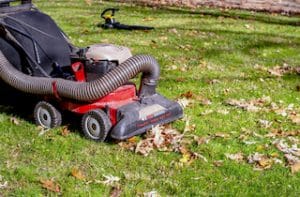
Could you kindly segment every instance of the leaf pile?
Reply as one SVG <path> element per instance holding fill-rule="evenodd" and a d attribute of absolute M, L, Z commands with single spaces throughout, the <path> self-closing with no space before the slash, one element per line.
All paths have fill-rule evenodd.
<path fill-rule="evenodd" d="M 119 145 L 124 148 L 127 149 L 132 150 L 136 153 L 138 153 L 145 156 L 148 156 L 150 152 L 156 149 L 160 151 L 169 152 L 179 152 L 179 148 L 180 148 L 183 137 L 183 134 L 179 133 L 178 131 L 174 129 L 169 126 L 154 126 L 153 129 L 146 134 L 144 139 L 143 139 L 138 142 L 132 141 L 134 140 L 129 140 L 125 142 L 120 142 Z"/>
<path fill-rule="evenodd" d="M 279 102 L 279 104 L 271 101 L 273 100 L 268 96 L 264 96 L 261 98 L 247 100 L 243 99 L 238 100 L 236 99 L 230 99 L 225 102 L 228 105 L 232 106 L 251 112 L 272 112 L 283 117 L 286 117 L 291 121 L 296 124 L 300 124 L 300 116 L 299 109 L 294 109 L 294 104 L 290 104 L 286 107 L 282 106 Z M 265 120 L 259 120 L 259 123 L 266 128 L 270 127 L 272 123 Z"/>
<path fill-rule="evenodd" d="M 292 174 L 297 172 L 300 171 L 300 148 L 298 148 L 297 144 L 295 144 L 289 145 L 285 140 L 281 139 L 281 140 L 278 139 L 273 142 L 273 143 L 277 149 L 283 153 L 284 153 L 284 156 L 287 162 L 287 165 L 291 167 Z"/>
<path fill-rule="evenodd" d="M 300 74 L 300 67 L 293 67 L 288 65 L 288 64 L 285 63 L 281 66 L 277 66 L 270 68 L 268 68 L 257 64 L 253 67 L 259 70 L 266 71 L 271 75 L 278 77 L 281 77 L 286 74 L 291 74 L 295 73 Z"/>

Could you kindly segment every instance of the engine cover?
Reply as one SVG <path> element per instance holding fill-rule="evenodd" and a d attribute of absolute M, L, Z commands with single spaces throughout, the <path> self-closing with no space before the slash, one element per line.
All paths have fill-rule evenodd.
<path fill-rule="evenodd" d="M 87 59 L 90 59 L 96 61 L 115 61 L 119 63 L 117 64 L 121 64 L 122 63 L 132 56 L 130 49 L 126 47 L 109 44 L 96 44 L 90 46 L 85 54 Z"/>

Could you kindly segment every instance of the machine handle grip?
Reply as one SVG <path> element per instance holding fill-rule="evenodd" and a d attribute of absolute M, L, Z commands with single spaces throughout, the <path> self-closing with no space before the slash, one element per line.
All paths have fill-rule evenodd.
<path fill-rule="evenodd" d="M 112 17 L 116 14 L 114 13 L 120 10 L 117 8 L 108 8 L 104 10 L 101 14 L 101 18 L 105 19 L 108 17 L 105 17 L 107 12 L 111 12 L 111 15 L 110 16 Z"/>

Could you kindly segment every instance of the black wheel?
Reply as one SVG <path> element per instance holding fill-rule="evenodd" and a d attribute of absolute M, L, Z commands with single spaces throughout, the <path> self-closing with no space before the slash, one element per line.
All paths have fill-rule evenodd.
<path fill-rule="evenodd" d="M 96 141 L 103 142 L 106 138 L 112 126 L 111 122 L 109 118 L 105 112 L 101 110 L 92 110 L 84 115 L 82 118 L 82 123 L 81 121 L 82 129 L 82 130 L 85 136 L 89 139 Z"/>
<path fill-rule="evenodd" d="M 34 114 L 35 122 L 36 124 L 45 128 L 52 128 L 60 126 L 62 122 L 62 117 L 60 112 L 51 104 L 47 102 L 43 101 L 37 103 L 34 110 Z"/>

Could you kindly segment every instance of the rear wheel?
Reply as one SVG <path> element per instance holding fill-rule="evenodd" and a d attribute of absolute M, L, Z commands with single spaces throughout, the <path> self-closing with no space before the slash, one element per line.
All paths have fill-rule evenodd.
<path fill-rule="evenodd" d="M 43 101 L 42 101 L 38 103 L 37 103 L 34 110 L 34 114 L 35 122 L 36 124 L 45 128 L 52 128 L 60 126 L 62 122 L 62 117 L 60 112 L 51 104 L 47 102 Z"/>
<path fill-rule="evenodd" d="M 81 121 L 82 129 L 82 130 L 85 136 L 89 139 L 96 141 L 103 142 L 106 138 L 112 126 L 111 122 L 109 118 L 105 112 L 101 110 L 92 110 L 84 115 L 82 118 L 82 123 Z"/>

